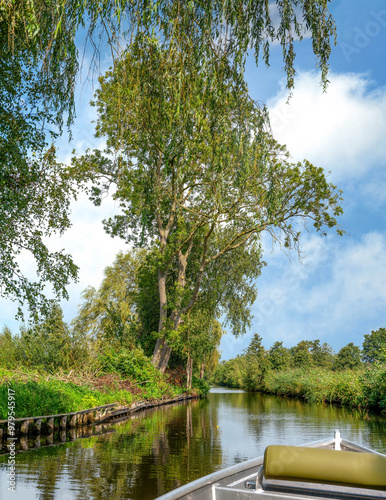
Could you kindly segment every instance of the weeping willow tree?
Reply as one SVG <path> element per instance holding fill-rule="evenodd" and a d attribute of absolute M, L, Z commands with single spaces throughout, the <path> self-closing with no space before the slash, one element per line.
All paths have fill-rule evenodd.
<path fill-rule="evenodd" d="M 93 103 L 98 109 L 97 137 L 107 137 L 107 148 L 103 151 L 95 150 L 73 160 L 72 174 L 79 182 L 92 180 L 91 198 L 98 205 L 111 185 L 115 185 L 115 198 L 120 202 L 121 214 L 104 222 L 107 232 L 140 246 L 145 245 L 157 249 L 156 263 L 160 306 L 159 336 L 153 355 L 153 363 L 163 372 L 167 367 L 174 339 L 178 336 L 185 318 L 196 304 L 206 275 L 213 266 L 220 266 L 226 254 L 243 248 L 259 268 L 259 244 L 264 231 L 287 247 L 298 246 L 300 235 L 299 221 L 311 221 L 316 231 L 323 233 L 337 224 L 336 218 L 341 212 L 339 191 L 326 181 L 323 170 L 307 162 L 292 164 L 284 147 L 276 143 L 266 126 L 266 113 L 250 98 L 245 81 L 229 61 L 226 46 L 205 47 L 205 57 L 195 58 L 196 45 L 190 37 L 183 41 L 176 39 L 166 47 L 155 38 L 140 34 L 106 75 L 100 78 L 100 88 Z M 175 271 L 173 300 L 168 299 L 168 276 Z"/>
<path fill-rule="evenodd" d="M 3 194 L 0 199 L 0 251 L 0 295 L 28 303 L 35 312 L 44 304 L 44 285 L 48 280 L 58 296 L 67 296 L 66 284 L 77 277 L 77 269 L 71 258 L 63 252 L 57 253 L 50 252 L 44 239 L 55 231 L 61 233 L 69 227 L 68 206 L 72 193 L 71 186 L 62 175 L 62 167 L 54 162 L 55 152 L 51 145 L 66 123 L 70 131 L 75 116 L 74 93 L 76 78 L 81 67 L 92 74 L 98 74 L 98 57 L 107 44 L 114 61 L 119 63 L 123 48 L 139 34 L 157 37 L 167 51 L 178 44 L 180 56 L 174 59 L 173 75 L 178 79 L 192 59 L 194 68 L 201 62 L 205 67 L 208 50 L 220 59 L 225 58 L 235 72 L 242 73 L 248 49 L 253 49 L 257 63 L 261 58 L 268 64 L 271 43 L 281 43 L 288 88 L 294 85 L 295 43 L 306 34 L 312 37 L 312 44 L 322 81 L 326 84 L 331 41 L 335 34 L 334 23 L 329 13 L 327 0 L 280 0 L 270 3 L 266 0 L 245 1 L 205 0 L 198 1 L 172 0 L 84 0 L 9 0 L 0 2 L 0 184 Z M 24 275 L 19 265 L 19 256 L 25 250 L 35 258 L 38 280 L 31 283 Z M 81 52 L 75 42 L 76 35 L 92 48 L 91 64 L 85 68 Z M 212 64 L 217 82 L 221 77 L 223 64 Z"/>

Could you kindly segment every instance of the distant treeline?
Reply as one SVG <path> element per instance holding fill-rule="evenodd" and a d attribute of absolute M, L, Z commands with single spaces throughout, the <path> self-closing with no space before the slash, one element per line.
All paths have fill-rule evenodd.
<path fill-rule="evenodd" d="M 271 348 L 267 350 L 263 347 L 261 337 L 256 333 L 250 344 L 243 354 L 219 364 L 211 380 L 218 385 L 293 397 L 302 398 L 310 402 L 332 402 L 384 411 L 386 411 L 386 328 L 381 328 L 364 336 L 362 348 L 351 343 L 345 346 L 336 354 L 329 345 L 318 340 L 311 341 L 303 340 L 293 347 L 289 348 L 284 347 L 282 342 L 275 342 Z"/>

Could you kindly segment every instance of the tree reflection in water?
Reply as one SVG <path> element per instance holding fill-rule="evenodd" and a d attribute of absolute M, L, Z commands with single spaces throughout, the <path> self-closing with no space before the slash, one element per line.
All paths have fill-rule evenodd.
<path fill-rule="evenodd" d="M 130 419 L 114 425 L 112 433 L 85 438 L 55 446 L 41 448 L 17 454 L 17 491 L 7 496 L 6 457 L 0 458 L 0 497 L 5 499 L 24 500 L 28 491 L 28 498 L 70 500 L 115 498 L 113 499 L 151 500 L 167 491 L 228 465 L 262 454 L 266 445 L 273 443 L 298 443 L 320 439 L 333 434 L 334 428 L 339 428 L 344 437 L 371 447 L 382 452 L 386 452 L 386 418 L 353 410 L 321 405 L 306 405 L 299 401 L 289 400 L 253 393 L 231 392 L 210 394 L 208 399 L 162 407 L 133 415 Z"/>

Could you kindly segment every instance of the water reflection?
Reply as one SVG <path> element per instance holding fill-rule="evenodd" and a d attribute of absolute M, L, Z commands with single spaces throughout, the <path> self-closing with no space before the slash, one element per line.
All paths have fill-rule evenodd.
<path fill-rule="evenodd" d="M 300 402 L 238 391 L 214 390 L 207 399 L 155 409 L 133 415 L 130 419 L 113 426 L 114 432 L 67 442 L 60 445 L 34 449 L 16 454 L 16 475 L 17 486 L 16 493 L 7 492 L 6 457 L 0 458 L 0 498 L 17 500 L 32 499 L 48 500 L 113 499 L 152 500 L 163 493 L 192 480 L 231 464 L 262 454 L 266 445 L 274 443 L 296 444 L 332 436 L 334 428 L 339 428 L 344 437 L 386 453 L 385 418 L 343 408 L 307 405 Z"/>

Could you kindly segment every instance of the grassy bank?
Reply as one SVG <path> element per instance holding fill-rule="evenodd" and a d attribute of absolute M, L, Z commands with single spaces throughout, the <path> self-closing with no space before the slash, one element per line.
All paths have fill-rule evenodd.
<path fill-rule="evenodd" d="M 208 389 L 206 385 L 197 380 L 190 392 L 185 389 L 183 373 L 176 371 L 163 375 L 152 365 L 149 359 L 137 352 L 123 350 L 119 353 L 111 352 L 104 355 L 101 367 L 96 373 L 78 370 L 47 372 L 43 367 L 36 369 L 19 368 L 15 370 L 0 368 L 0 419 L 7 419 L 8 387 L 15 391 L 15 408 L 16 418 L 23 417 L 67 413 L 111 403 L 118 403 L 122 405 L 128 405 L 137 400 L 152 400 L 164 397 L 172 397 L 185 393 L 198 396 L 204 395 Z"/>

